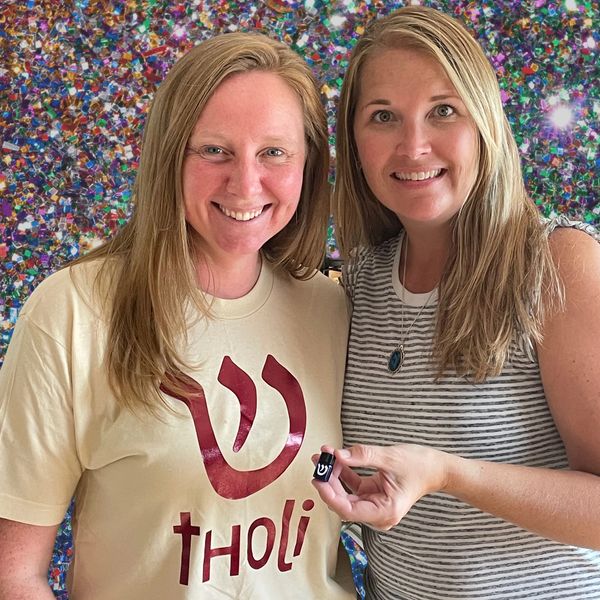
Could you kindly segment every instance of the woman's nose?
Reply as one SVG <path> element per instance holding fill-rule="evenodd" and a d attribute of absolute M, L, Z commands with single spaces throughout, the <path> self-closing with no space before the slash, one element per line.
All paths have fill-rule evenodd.
<path fill-rule="evenodd" d="M 262 191 L 261 174 L 261 168 L 254 158 L 239 158 L 234 161 L 232 165 L 227 184 L 227 191 L 236 196 L 244 198 L 250 198 L 256 196 Z"/>
<path fill-rule="evenodd" d="M 425 124 L 406 120 L 399 129 L 399 139 L 396 147 L 397 153 L 410 159 L 417 159 L 427 154 L 431 151 L 431 142 L 429 132 Z"/>

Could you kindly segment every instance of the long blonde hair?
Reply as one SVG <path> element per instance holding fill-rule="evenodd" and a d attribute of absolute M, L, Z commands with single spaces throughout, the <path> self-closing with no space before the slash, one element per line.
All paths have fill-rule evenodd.
<path fill-rule="evenodd" d="M 232 33 L 217 36 L 196 46 L 176 63 L 158 89 L 147 117 L 142 143 L 141 159 L 134 186 L 134 211 L 131 219 L 111 241 L 87 254 L 79 262 L 105 258 L 99 281 L 108 285 L 96 286 L 110 293 L 109 326 L 106 361 L 109 381 L 120 403 L 131 408 L 143 406 L 154 412 L 163 400 L 158 389 L 165 375 L 183 367 L 181 342 L 187 332 L 186 310 L 192 303 L 206 317 L 210 316 L 209 307 L 202 293 L 197 289 L 196 264 L 200 260 L 192 231 L 185 221 L 181 175 L 186 146 L 204 106 L 220 84 L 230 75 L 256 70 L 268 71 L 280 76 L 298 96 L 303 107 L 307 152 L 301 196 L 296 212 L 286 227 L 265 244 L 261 252 L 266 260 L 298 279 L 310 278 L 323 260 L 329 203 L 327 184 L 329 154 L 326 116 L 314 77 L 303 59 L 284 44 L 258 34 Z"/>
<path fill-rule="evenodd" d="M 479 133 L 479 162 L 476 182 L 453 224 L 453 246 L 440 285 L 433 353 L 440 375 L 449 369 L 481 381 L 500 372 L 509 354 L 511 345 L 519 335 L 535 342 L 541 342 L 543 321 L 546 314 L 562 305 L 562 290 L 549 248 L 545 228 L 535 207 L 526 194 L 517 147 L 504 111 L 495 74 L 481 47 L 458 21 L 436 10 L 420 6 L 407 6 L 370 24 L 354 49 L 342 88 L 338 112 L 336 152 L 336 180 L 333 199 L 338 241 L 345 258 L 355 247 L 376 245 L 399 232 L 402 226 L 396 215 L 381 204 L 371 191 L 358 165 L 358 155 L 353 132 L 354 117 L 363 67 L 367 59 L 384 48 L 409 48 L 424 52 L 435 59 L 445 71 L 472 117 Z"/>

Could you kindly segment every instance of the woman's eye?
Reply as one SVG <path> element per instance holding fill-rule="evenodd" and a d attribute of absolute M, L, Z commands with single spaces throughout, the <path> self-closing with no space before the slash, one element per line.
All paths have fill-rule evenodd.
<path fill-rule="evenodd" d="M 266 156 L 271 157 L 280 157 L 284 155 L 284 151 L 279 148 L 278 148 L 272 147 L 274 148 L 267 148 L 264 152 Z"/>
<path fill-rule="evenodd" d="M 196 150 L 197 154 L 201 157 L 209 161 L 213 161 L 220 162 L 227 160 L 229 156 L 229 152 L 225 149 L 219 146 L 213 145 L 203 145 Z"/>
<path fill-rule="evenodd" d="M 223 149 L 217 146 L 206 146 L 202 148 L 202 153 L 203 153 L 210 156 L 217 156 L 223 154 Z"/>
<path fill-rule="evenodd" d="M 387 123 L 393 121 L 393 114 L 388 110 L 378 110 L 372 115 L 372 120 L 378 123 Z"/>
<path fill-rule="evenodd" d="M 435 109 L 435 113 L 437 116 L 444 117 L 448 117 L 454 114 L 454 109 L 451 105 L 443 105 L 437 106 Z"/>

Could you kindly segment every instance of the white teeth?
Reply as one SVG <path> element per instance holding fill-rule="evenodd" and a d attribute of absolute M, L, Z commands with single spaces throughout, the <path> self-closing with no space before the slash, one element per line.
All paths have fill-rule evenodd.
<path fill-rule="evenodd" d="M 243 211 L 245 212 L 237 211 L 233 211 L 221 205 L 219 205 L 220 210 L 227 216 L 232 218 L 238 221 L 248 221 L 257 217 L 263 212 L 264 207 L 257 210 L 251 211 Z"/>
<path fill-rule="evenodd" d="M 438 176 L 441 173 L 442 169 L 436 169 L 431 171 L 409 172 L 395 172 L 394 177 L 400 180 L 404 180 L 419 181 L 434 178 Z"/>

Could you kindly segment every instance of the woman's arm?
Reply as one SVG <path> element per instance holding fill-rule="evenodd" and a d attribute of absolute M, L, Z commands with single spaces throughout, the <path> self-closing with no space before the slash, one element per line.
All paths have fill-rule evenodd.
<path fill-rule="evenodd" d="M 468 459 L 410 443 L 386 447 L 357 445 L 345 450 L 335 450 L 337 461 L 331 478 L 328 483 L 313 481 L 322 499 L 344 520 L 366 523 L 376 529 L 387 530 L 397 524 L 417 500 L 426 494 L 440 491 L 450 494 L 479 509 L 511 522 L 545 537 L 571 545 L 600 549 L 600 478 L 590 473 L 537 468 Z M 360 477 L 348 467 L 374 468 L 377 472 L 373 475 Z M 323 447 L 331 453 L 331 448 Z"/>
<path fill-rule="evenodd" d="M 544 341 L 538 347 L 540 370 L 546 396 L 558 430 L 565 445 L 571 471 L 556 471 L 482 463 L 476 464 L 460 463 L 454 476 L 449 477 L 446 491 L 486 511 L 516 523 L 541 535 L 570 544 L 600 549 L 600 259 L 600 245 L 589 236 L 576 230 L 557 229 L 550 238 L 551 249 L 565 288 L 566 311 L 548 318 L 544 328 Z"/>
<path fill-rule="evenodd" d="M 566 448 L 571 468 L 600 475 L 600 245 L 588 235 L 572 229 L 558 229 L 550 236 L 550 245 L 564 285 L 566 294 L 566 311 L 548 320 L 544 330 L 544 341 L 538 348 L 539 363 L 545 392 L 553 416 Z"/>
<path fill-rule="evenodd" d="M 566 290 L 566 311 L 552 316 L 546 324 L 544 342 L 538 349 L 542 379 L 549 405 L 566 448 L 571 470 L 553 470 L 466 459 L 429 448 L 413 445 L 401 445 L 390 447 L 354 446 L 348 452 L 336 451 L 339 460 L 329 484 L 315 483 L 323 500 L 344 519 L 364 522 L 381 529 L 388 529 L 398 522 L 416 501 L 425 494 L 440 491 L 448 493 L 480 509 L 548 538 L 573 545 L 600 549 L 600 341 L 600 245 L 584 233 L 575 231 L 558 230 L 551 236 L 551 246 Z M 377 468 L 375 475 L 361 478 L 349 470 L 350 465 Z M 355 493 L 347 493 L 337 478 L 338 474 Z"/>
<path fill-rule="evenodd" d="M 0 519 L 0 600 L 54 600 L 54 595 L 48 583 L 48 570 L 58 526 L 36 526 L 3 519 Z"/>

